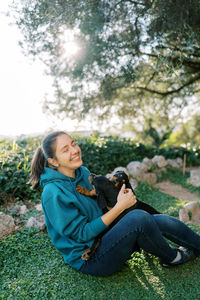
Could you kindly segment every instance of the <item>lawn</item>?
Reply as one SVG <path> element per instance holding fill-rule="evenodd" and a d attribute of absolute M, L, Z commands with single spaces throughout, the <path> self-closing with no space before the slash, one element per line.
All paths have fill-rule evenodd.
<path fill-rule="evenodd" d="M 81 274 L 70 267 L 65 265 L 60 254 L 52 245 L 47 233 L 43 234 L 35 229 L 22 229 L 4 239 L 0 243 L 0 266 L 1 270 L 0 285 L 0 299 L 11 299 L 15 300 L 22 299 L 64 299 L 134 299 L 138 300 L 153 299 L 200 299 L 200 274 L 199 270 L 200 264 L 200 258 L 181 266 L 169 269 L 162 268 L 157 258 L 150 255 L 146 256 L 136 252 L 121 271 L 111 276 L 104 278 L 102 277 L 98 278 Z M 158 189 L 150 187 L 147 184 L 141 183 L 136 191 L 138 198 L 149 203 L 159 210 L 163 212 L 177 217 L 179 209 L 184 205 L 183 201 L 161 193 Z M 200 234 L 200 226 L 196 225 L 190 225 L 194 230 Z M 187 178 L 183 179 L 179 173 L 180 181 L 187 181 Z"/>

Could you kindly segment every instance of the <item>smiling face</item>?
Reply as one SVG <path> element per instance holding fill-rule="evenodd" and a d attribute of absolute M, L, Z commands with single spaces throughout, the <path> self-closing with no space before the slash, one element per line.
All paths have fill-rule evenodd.
<path fill-rule="evenodd" d="M 82 165 L 81 150 L 79 146 L 76 143 L 69 135 L 65 134 L 58 136 L 56 139 L 55 158 L 49 158 L 48 161 L 56 167 L 59 172 L 67 176 L 75 178 L 75 170 Z"/>

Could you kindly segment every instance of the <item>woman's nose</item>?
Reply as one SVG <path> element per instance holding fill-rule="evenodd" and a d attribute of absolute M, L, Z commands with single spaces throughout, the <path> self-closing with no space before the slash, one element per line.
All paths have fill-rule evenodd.
<path fill-rule="evenodd" d="M 78 152 L 78 150 L 76 146 L 72 146 L 71 148 L 71 152 L 74 153 Z"/>

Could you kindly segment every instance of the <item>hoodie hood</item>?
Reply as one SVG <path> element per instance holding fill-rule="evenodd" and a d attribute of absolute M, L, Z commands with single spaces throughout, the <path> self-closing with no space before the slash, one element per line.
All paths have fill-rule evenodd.
<path fill-rule="evenodd" d="M 44 172 L 41 176 L 40 179 L 40 185 L 43 187 L 48 184 L 54 182 L 64 182 L 62 181 L 69 182 L 73 182 L 76 184 L 83 178 L 84 174 L 83 167 L 79 167 L 79 168 L 75 170 L 75 174 L 76 176 L 75 178 L 69 177 L 61 173 L 56 170 L 50 169 L 52 168 L 45 167 Z"/>

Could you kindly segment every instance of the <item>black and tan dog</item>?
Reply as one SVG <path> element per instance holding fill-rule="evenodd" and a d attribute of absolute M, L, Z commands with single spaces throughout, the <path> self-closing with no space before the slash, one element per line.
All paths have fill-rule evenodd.
<path fill-rule="evenodd" d="M 126 173 L 122 171 L 119 171 L 115 173 L 113 177 L 109 179 L 101 175 L 99 175 L 91 174 L 89 180 L 90 178 L 91 185 L 93 186 L 93 190 L 88 190 L 80 186 L 77 186 L 76 188 L 78 192 L 87 196 L 97 196 L 97 202 L 99 207 L 104 211 L 111 208 L 116 204 L 118 195 L 121 188 L 124 183 L 126 187 L 126 188 L 132 190 L 135 196 L 135 193 L 129 181 L 128 177 Z M 143 202 L 136 198 L 138 200 L 137 201 L 133 206 L 126 210 L 116 219 L 115 224 L 124 215 L 129 211 L 135 209 L 141 209 L 146 211 L 151 214 L 161 214 L 156 209 L 144 202 Z"/>
<path fill-rule="evenodd" d="M 93 187 L 93 190 L 88 190 L 78 185 L 76 188 L 78 192 L 87 196 L 96 196 L 98 206 L 102 209 L 104 213 L 114 206 L 116 204 L 118 195 L 121 188 L 124 183 L 126 188 L 132 190 L 135 196 L 135 193 L 129 181 L 128 177 L 126 173 L 122 171 L 119 171 L 115 173 L 113 177 L 109 179 L 101 175 L 91 174 L 89 178 L 90 182 Z M 132 206 L 121 213 L 112 223 L 109 227 L 109 229 L 117 223 L 125 214 L 134 209 L 141 209 L 151 214 L 161 214 L 156 209 L 144 202 L 143 202 L 136 198 L 137 202 Z M 101 235 L 97 237 L 97 238 L 92 246 L 82 254 L 82 259 L 88 260 L 93 253 L 94 253 L 100 242 Z"/>

